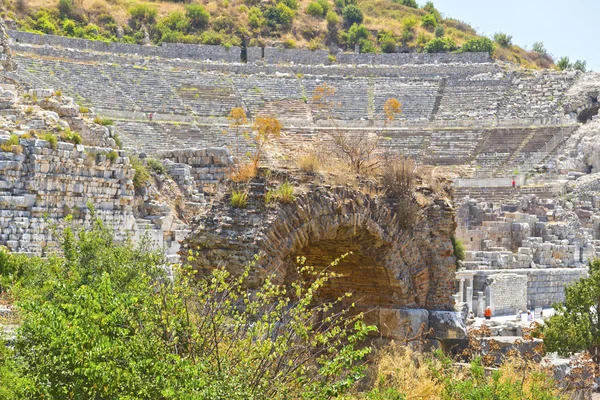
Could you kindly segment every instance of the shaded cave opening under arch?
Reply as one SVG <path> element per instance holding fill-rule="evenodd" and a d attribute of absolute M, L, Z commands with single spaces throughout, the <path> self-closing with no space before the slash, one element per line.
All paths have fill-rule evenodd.
<path fill-rule="evenodd" d="M 600 110 L 600 103 L 599 105 L 596 98 L 596 100 L 591 107 L 589 107 L 580 112 L 577 117 L 578 122 L 582 123 L 586 123 L 590 121 L 594 116 L 598 115 L 598 114 Z"/>

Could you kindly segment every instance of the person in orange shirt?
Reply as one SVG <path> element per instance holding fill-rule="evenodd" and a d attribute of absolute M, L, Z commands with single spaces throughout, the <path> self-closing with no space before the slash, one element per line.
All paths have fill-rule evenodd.
<path fill-rule="evenodd" d="M 490 306 L 486 307 L 484 314 L 485 319 L 489 320 L 491 319 L 492 311 Z"/>

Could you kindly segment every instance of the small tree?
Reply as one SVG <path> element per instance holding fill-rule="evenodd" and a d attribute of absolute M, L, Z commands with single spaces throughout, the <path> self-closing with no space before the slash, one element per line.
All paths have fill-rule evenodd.
<path fill-rule="evenodd" d="M 555 314 L 545 321 L 545 325 L 540 328 L 543 335 L 545 345 L 548 351 L 557 352 L 563 356 L 569 355 L 577 352 L 586 351 L 590 353 L 597 365 L 600 361 L 600 258 L 589 263 L 589 277 L 584 278 L 565 288 L 565 302 L 554 304 Z"/>
<path fill-rule="evenodd" d="M 257 167 L 261 157 L 268 142 L 274 138 L 279 137 L 282 126 L 279 120 L 274 117 L 257 117 L 253 125 L 252 139 L 255 146 L 255 151 L 253 157 L 253 161 Z"/>
<path fill-rule="evenodd" d="M 355 5 L 351 4 L 345 7 L 344 7 L 342 11 L 342 15 L 347 26 L 350 26 L 354 24 L 362 24 L 364 17 L 362 11 Z"/>
<path fill-rule="evenodd" d="M 583 72 L 586 72 L 587 70 L 587 61 L 577 60 L 572 66 L 573 69 L 579 70 Z"/>
<path fill-rule="evenodd" d="M 568 57 L 561 57 L 556 64 L 557 69 L 561 71 L 571 68 L 572 68 L 572 65 Z"/>
<path fill-rule="evenodd" d="M 494 41 L 499 45 L 506 48 L 510 47 L 512 44 L 512 36 L 506 34 L 501 32 L 499 32 L 494 35 Z"/>
<path fill-rule="evenodd" d="M 481 37 L 479 38 L 475 38 L 470 40 L 463 45 L 461 51 L 466 52 L 486 52 L 493 56 L 495 50 L 493 42 L 489 38 Z"/>
<path fill-rule="evenodd" d="M 545 55 L 547 54 L 547 50 L 546 49 L 543 42 L 535 42 L 532 47 L 532 51 L 537 53 L 540 54 Z"/>
<path fill-rule="evenodd" d="M 210 14 L 202 5 L 198 4 L 188 4 L 185 9 L 186 16 L 189 21 L 191 26 L 195 29 L 203 29 L 207 27 L 210 19 Z"/>
<path fill-rule="evenodd" d="M 365 134 L 352 134 L 342 129 L 340 129 L 333 115 L 333 111 L 338 105 L 331 99 L 335 93 L 335 89 L 327 84 L 323 84 L 316 87 L 314 96 L 312 100 L 314 105 L 318 107 L 333 124 L 335 128 L 327 133 L 333 143 L 332 150 L 333 155 L 347 165 L 351 172 L 358 174 L 374 171 L 380 164 L 381 160 L 376 156 L 376 152 L 379 146 L 380 134 L 376 132 Z M 390 98 L 385 103 L 383 108 L 385 115 L 384 127 L 394 120 L 402 111 L 402 105 L 396 98 Z"/>

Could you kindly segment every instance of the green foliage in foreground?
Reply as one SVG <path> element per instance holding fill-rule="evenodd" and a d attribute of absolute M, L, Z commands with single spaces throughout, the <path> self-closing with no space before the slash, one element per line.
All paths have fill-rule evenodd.
<path fill-rule="evenodd" d="M 589 266 L 589 277 L 584 278 L 565 288 L 565 302 L 554 305 L 556 313 L 547 320 L 541 329 L 544 336 L 544 342 L 548 351 L 556 352 L 564 356 L 586 350 L 593 356 L 598 363 L 600 351 L 596 352 L 600 345 L 600 259 L 595 259 Z"/>
<path fill-rule="evenodd" d="M 348 390 L 363 375 L 360 361 L 370 350 L 356 347 L 374 328 L 365 326 L 359 318 L 332 312 L 333 303 L 326 303 L 312 309 L 313 297 L 331 276 L 300 264 L 300 276 L 310 275 L 310 279 L 292 284 L 287 290 L 267 279 L 261 287 L 251 290 L 246 289 L 247 272 L 236 279 L 220 268 L 206 278 L 196 279 L 197 272 L 187 265 L 175 268 L 173 282 L 166 277 L 162 256 L 130 243 L 116 244 L 110 230 L 97 221 L 89 232 L 64 229 L 61 255 L 45 259 L 33 258 L 26 269 L 20 268 L 23 257 L 2 252 L 3 272 L 13 275 L 12 294 L 16 298 L 22 321 L 13 352 L 0 343 L 0 395 L 4 398 L 97 399 L 322 399 L 334 397 Z M 322 313 L 330 316 L 324 320 L 316 317 Z"/>

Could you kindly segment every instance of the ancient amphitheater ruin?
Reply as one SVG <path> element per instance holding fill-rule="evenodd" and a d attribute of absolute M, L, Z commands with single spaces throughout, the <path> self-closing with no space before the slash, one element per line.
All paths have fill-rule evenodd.
<path fill-rule="evenodd" d="M 491 60 L 487 54 L 339 54 L 333 62 L 324 51 L 293 50 L 184 45 L 143 46 L 86 41 L 7 30 L 17 68 L 3 85 L 1 119 L 6 136 L 61 125 L 82 132 L 85 146 L 59 142 L 55 148 L 43 139 L 20 139 L 23 152 L 1 152 L 0 243 L 13 251 L 39 253 L 53 240 L 50 224 L 79 209 L 82 224 L 89 217 L 84 208 L 90 201 L 101 216 L 121 234 L 148 235 L 174 259 L 188 249 L 201 249 L 196 262 L 205 267 L 225 264 L 236 270 L 256 254 L 263 255 L 253 271 L 256 278 L 276 270 L 281 283 L 293 275 L 295 258 L 303 255 L 323 265 L 346 251 L 358 254 L 340 268 L 343 276 L 327 291 L 332 298 L 351 290 L 358 295 L 360 307 L 379 310 L 369 315 L 386 337 L 403 336 L 404 321 L 432 326 L 440 337 L 461 335 L 461 323 L 453 310 L 464 303 L 478 315 L 489 305 L 497 315 L 547 307 L 564 298 L 564 286 L 586 274 L 586 263 L 600 251 L 599 144 L 597 140 L 600 76 L 592 73 L 525 70 Z M 327 133 L 335 128 L 355 137 L 380 132 L 381 150 L 411 158 L 419 165 L 431 166 L 436 177 L 453 179 L 453 191 L 433 198 L 425 208 L 425 217 L 409 238 L 397 224 L 391 201 L 351 188 L 316 183 L 292 163 L 301 151 L 327 145 Z M 270 185 L 262 180 L 252 183 L 246 210 L 233 209 L 227 197 L 219 197 L 233 162 L 252 148 L 247 140 L 239 148 L 227 117 L 233 107 L 242 107 L 250 118 L 273 116 L 280 120 L 284 129 L 266 156 L 269 168 L 287 179 L 306 183 L 293 203 L 268 208 L 262 200 Z M 128 154 L 160 158 L 176 184 L 173 188 L 194 218 L 184 218 L 152 188 L 135 194 Z M 326 117 L 312 95 L 322 83 L 335 88 L 333 117 Z M 383 127 L 383 103 L 393 97 L 403 104 L 401 116 Z M 451 237 L 455 236 L 466 245 L 466 259 L 456 271 Z M 84 107 L 115 122 L 107 128 L 94 123 L 79 111 Z M 118 135 L 124 146 L 111 160 L 108 155 Z M 30 114 L 17 106 L 19 98 L 37 108 Z"/>

